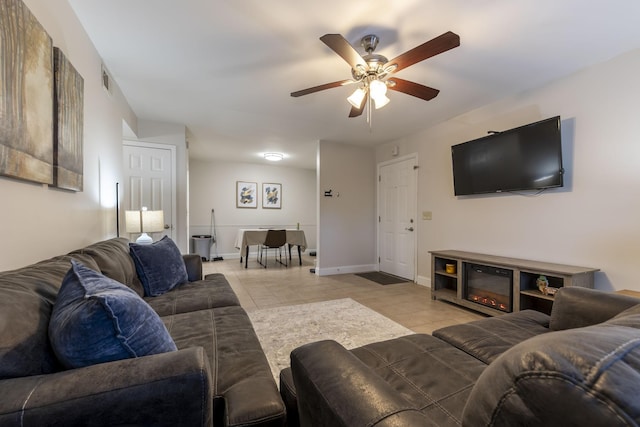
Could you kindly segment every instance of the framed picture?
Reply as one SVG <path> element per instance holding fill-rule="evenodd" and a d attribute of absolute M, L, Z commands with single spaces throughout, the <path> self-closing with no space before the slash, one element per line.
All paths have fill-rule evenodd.
<path fill-rule="evenodd" d="M 55 73 L 54 86 L 55 90 L 54 115 L 54 154 L 53 185 L 58 188 L 75 191 L 83 191 L 83 78 L 68 60 L 57 46 L 54 50 L 54 67 Z"/>
<path fill-rule="evenodd" d="M 282 188 L 281 184 L 277 183 L 262 183 L 262 207 L 266 209 L 280 209 L 281 205 L 282 193 L 281 195 Z"/>
<path fill-rule="evenodd" d="M 236 181 L 236 204 L 237 208 L 257 208 L 257 182 Z"/>
<path fill-rule="evenodd" d="M 38 183 L 53 184 L 53 67 L 52 40 L 38 21 L 21 0 L 1 0 L 0 5 L 0 170 L 0 175 L 8 176 Z"/>

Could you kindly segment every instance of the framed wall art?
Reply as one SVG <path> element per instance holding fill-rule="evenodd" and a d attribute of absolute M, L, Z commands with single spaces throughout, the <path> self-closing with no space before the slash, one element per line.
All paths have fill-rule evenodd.
<path fill-rule="evenodd" d="M 53 75 L 52 40 L 45 30 L 21 0 L 1 0 L 0 5 L 0 175 L 41 183 L 53 184 Z"/>
<path fill-rule="evenodd" d="M 281 184 L 277 183 L 262 183 L 262 207 L 266 209 L 281 209 L 282 189 Z"/>
<path fill-rule="evenodd" d="M 83 78 L 68 60 L 59 48 L 54 48 L 54 65 L 55 75 L 54 84 L 55 92 L 54 115 L 54 154 L 53 185 L 58 188 L 75 191 L 83 191 Z"/>
<path fill-rule="evenodd" d="M 257 208 L 257 182 L 236 181 L 236 208 Z"/>

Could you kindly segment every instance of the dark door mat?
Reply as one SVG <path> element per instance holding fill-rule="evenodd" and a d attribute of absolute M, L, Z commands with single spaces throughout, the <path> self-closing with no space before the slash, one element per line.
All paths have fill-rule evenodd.
<path fill-rule="evenodd" d="M 357 273 L 356 276 L 362 277 L 382 285 L 386 285 L 411 282 L 407 279 L 403 278 L 386 273 L 382 272 L 366 272 L 364 273 Z"/>

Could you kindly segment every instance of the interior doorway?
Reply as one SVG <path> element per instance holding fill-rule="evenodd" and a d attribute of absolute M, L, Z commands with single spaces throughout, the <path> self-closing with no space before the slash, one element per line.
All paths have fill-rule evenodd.
<path fill-rule="evenodd" d="M 175 174 L 176 164 L 176 158 L 175 147 L 167 145 L 134 141 L 123 141 L 123 148 L 124 164 L 123 169 L 124 181 L 122 211 L 129 210 L 138 210 L 144 206 L 151 210 L 162 210 L 164 214 L 165 230 L 161 233 L 153 233 L 154 242 L 166 235 L 175 241 L 176 197 L 176 178 Z M 136 238 L 125 233 L 121 233 L 128 237 Z M 122 232 L 126 226 L 122 221 Z"/>
<path fill-rule="evenodd" d="M 417 193 L 417 155 L 415 154 L 381 163 L 378 166 L 378 258 L 380 271 L 415 281 L 417 222 L 416 217 Z"/>

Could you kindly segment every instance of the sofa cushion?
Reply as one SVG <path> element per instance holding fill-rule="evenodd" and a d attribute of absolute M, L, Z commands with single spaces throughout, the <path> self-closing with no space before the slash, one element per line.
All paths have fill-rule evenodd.
<path fill-rule="evenodd" d="M 207 279 L 183 284 L 162 295 L 154 297 L 144 297 L 145 301 L 161 316 L 220 307 L 231 306 L 241 306 L 237 296 L 223 275 L 218 275 L 208 275 Z"/>
<path fill-rule="evenodd" d="M 463 425 L 472 426 L 482 425 L 503 426 L 523 425 L 560 426 L 574 425 L 609 426 L 636 425 L 640 417 L 640 406 L 637 402 L 637 397 L 640 393 L 640 332 L 636 327 L 621 326 L 614 323 L 554 332 L 534 337 L 519 344 L 495 360 L 481 375 L 472 392 L 464 411 Z"/>
<path fill-rule="evenodd" d="M 158 315 L 131 289 L 86 267 L 74 260 L 71 268 L 64 279 L 54 306 L 49 325 L 49 337 L 53 348 L 60 362 L 67 368 L 75 368 L 105 362 L 177 350 L 175 345 Z"/>
<path fill-rule="evenodd" d="M 482 319 L 462 324 L 449 326 L 434 331 L 432 335 L 441 339 L 488 364 L 494 360 L 501 354 L 517 344 L 534 336 L 549 332 L 549 316 L 543 313 L 532 310 L 526 310 L 518 312 L 511 313 L 500 316 Z"/>
<path fill-rule="evenodd" d="M 214 425 L 245 426 L 260 424 L 281 425 L 285 414 L 284 404 L 281 399 L 268 362 L 248 316 L 241 306 L 230 306 L 166 316 L 162 318 L 177 346 L 180 350 L 192 347 L 204 347 L 213 372 L 212 395 L 217 397 L 214 403 Z M 218 405 L 224 405 L 224 409 L 217 411 Z"/>
<path fill-rule="evenodd" d="M 188 277 L 183 258 L 178 248 L 167 235 L 160 240 L 149 245 L 142 245 L 134 243 L 130 243 L 130 252 L 135 264 L 135 267 L 144 289 L 145 296 L 156 296 L 164 294 L 178 285 L 188 281 Z"/>
<path fill-rule="evenodd" d="M 439 339 L 425 334 L 415 334 L 370 344 L 350 350 L 353 354 L 385 381 L 415 408 L 419 410 L 438 426 L 452 426 L 460 424 L 464 405 L 477 379 L 486 367 L 484 363 Z"/>
<path fill-rule="evenodd" d="M 134 262 L 129 254 L 129 241 L 124 238 L 114 238 L 112 239 L 98 242 L 84 248 L 71 252 L 70 255 L 82 254 L 91 256 L 95 261 L 99 267 L 102 274 L 118 282 L 126 285 L 132 289 L 139 295 L 143 296 L 143 288 L 135 268 Z M 89 267 L 91 266 L 85 263 Z"/>

